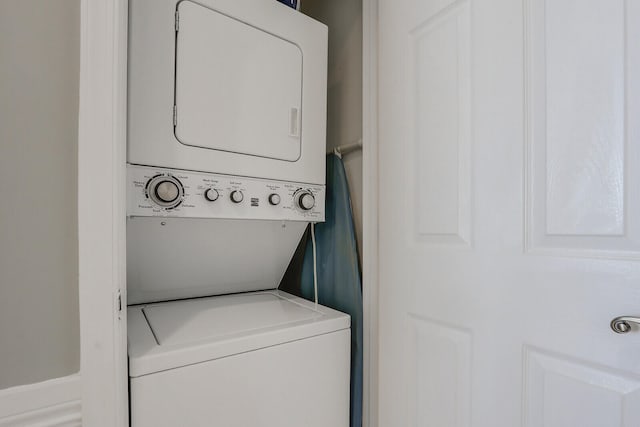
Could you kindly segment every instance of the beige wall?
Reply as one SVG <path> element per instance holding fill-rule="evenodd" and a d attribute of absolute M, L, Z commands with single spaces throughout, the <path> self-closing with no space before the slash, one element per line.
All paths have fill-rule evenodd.
<path fill-rule="evenodd" d="M 329 29 L 328 105 L 327 148 L 331 149 L 336 146 L 350 143 L 362 138 L 362 24 L 362 0 L 302 0 L 302 12 L 328 25 Z M 359 249 L 362 245 L 362 152 L 358 151 L 343 157 L 351 192 Z"/>
<path fill-rule="evenodd" d="M 79 0 L 0 0 L 0 389 L 68 375 L 79 370 L 79 333 L 77 259 L 77 142 L 79 59 Z"/>

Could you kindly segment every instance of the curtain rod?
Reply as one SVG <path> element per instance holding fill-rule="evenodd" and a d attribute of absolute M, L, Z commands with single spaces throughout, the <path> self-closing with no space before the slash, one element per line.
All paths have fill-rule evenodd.
<path fill-rule="evenodd" d="M 360 139 L 356 141 L 348 144 L 341 145 L 336 147 L 332 150 L 328 151 L 328 153 L 333 153 L 341 157 L 343 155 L 362 149 L 362 139 Z"/>

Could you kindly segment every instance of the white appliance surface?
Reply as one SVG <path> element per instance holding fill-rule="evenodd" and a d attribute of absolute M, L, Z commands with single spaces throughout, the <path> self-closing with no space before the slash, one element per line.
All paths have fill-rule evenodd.
<path fill-rule="evenodd" d="M 303 222 L 177 218 L 132 217 L 127 220 L 127 304 L 135 304 L 277 288 L 288 266 L 307 224 Z"/>
<path fill-rule="evenodd" d="M 339 331 L 349 331 L 351 319 L 348 315 L 274 289 L 270 291 L 211 297 L 198 299 L 176 301 L 128 307 L 129 368 L 131 377 L 138 377 L 243 353 Z"/>
<path fill-rule="evenodd" d="M 244 177 L 128 165 L 127 170 L 128 175 L 127 184 L 128 204 L 126 213 L 130 216 L 163 216 L 201 218 L 225 218 L 321 222 L 325 220 L 325 186 L 283 181 L 278 181 Z M 172 202 L 160 205 L 153 200 L 154 183 L 161 183 L 165 179 L 175 183 L 176 197 Z M 310 198 L 314 205 L 309 210 L 301 206 L 302 197 Z M 241 197 L 234 201 L 232 197 L 237 196 Z"/>
<path fill-rule="evenodd" d="M 127 297 L 129 305 L 127 313 L 131 426 L 138 427 L 212 426 L 347 427 L 349 423 L 350 316 L 276 290 L 308 222 L 324 221 L 326 121 L 327 27 L 273 0 L 129 0 L 128 120 Z"/>
<path fill-rule="evenodd" d="M 213 427 L 349 427 L 349 352 L 350 334 L 348 328 L 338 331 L 314 336 L 214 360 L 130 379 L 130 411 L 132 427 Z"/>
<path fill-rule="evenodd" d="M 149 306 L 142 309 L 159 345 L 177 345 L 190 343 L 207 339 L 216 339 L 248 331 L 252 332 L 260 329 L 283 326 L 318 318 L 323 315 L 315 311 L 296 304 L 292 304 L 286 300 L 269 293 L 239 294 L 216 298 L 203 298 Z"/>
<path fill-rule="evenodd" d="M 182 144 L 290 161 L 297 161 L 301 154 L 299 125 L 302 97 L 302 51 L 295 44 L 191 1 L 184 1 L 177 4 L 181 29 L 177 32 L 175 103 L 177 109 L 175 129 L 176 137 Z"/>
<path fill-rule="evenodd" d="M 275 1 L 265 0 L 183 0 L 130 0 L 129 5 L 128 163 L 133 164 L 324 185 L 325 179 L 327 50 L 327 26 Z"/>

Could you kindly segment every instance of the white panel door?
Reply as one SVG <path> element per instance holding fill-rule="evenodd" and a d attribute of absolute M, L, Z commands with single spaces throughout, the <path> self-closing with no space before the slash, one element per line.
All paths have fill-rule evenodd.
<path fill-rule="evenodd" d="M 640 427 L 640 330 L 621 335 L 613 333 L 608 322 L 618 315 L 640 315 L 640 42 L 640 0 L 379 0 L 379 145 L 380 195 L 379 229 L 380 261 L 379 421 L 381 427 L 417 426 L 440 427 Z"/>

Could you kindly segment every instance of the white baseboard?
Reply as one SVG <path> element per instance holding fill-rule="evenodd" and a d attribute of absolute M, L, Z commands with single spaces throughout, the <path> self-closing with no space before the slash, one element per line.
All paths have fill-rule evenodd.
<path fill-rule="evenodd" d="M 0 427 L 78 427 L 82 426 L 81 415 L 81 386 L 79 374 L 67 377 L 51 380 L 40 383 L 0 390 Z"/>

